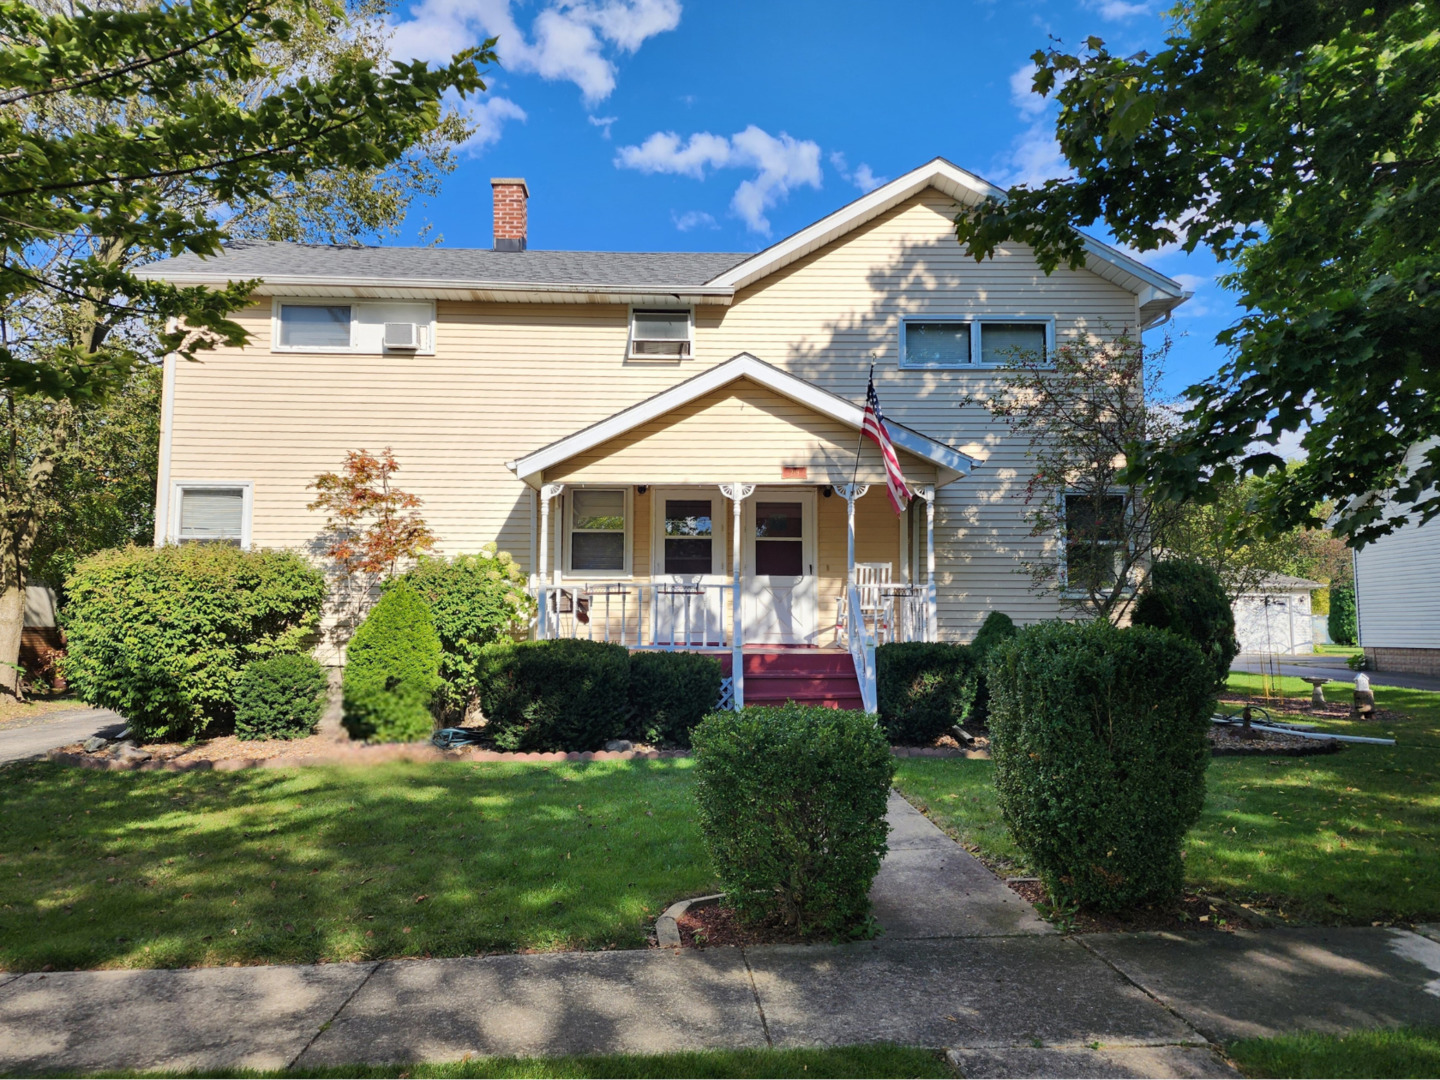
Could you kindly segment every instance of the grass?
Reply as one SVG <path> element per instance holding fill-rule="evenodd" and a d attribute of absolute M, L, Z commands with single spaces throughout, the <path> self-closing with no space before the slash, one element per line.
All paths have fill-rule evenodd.
<path fill-rule="evenodd" d="M 1428 1078 L 1440 1076 L 1440 1027 L 1355 1032 L 1343 1035 L 1323 1034 L 1297 1034 L 1265 1039 L 1249 1039 L 1232 1043 L 1226 1051 L 1247 1077 L 1326 1078 Z"/>
<path fill-rule="evenodd" d="M 1202 817 L 1186 838 L 1187 883 L 1194 888 L 1258 906 L 1292 921 L 1340 924 L 1422 921 L 1440 916 L 1440 693 L 1376 687 L 1377 705 L 1398 714 L 1393 723 L 1329 722 L 1324 730 L 1397 738 L 1397 746 L 1350 745 L 1339 754 L 1305 758 L 1223 757 L 1213 759 L 1207 774 L 1208 795 Z M 1025 862 L 1003 823 L 994 792 L 992 763 L 983 760 L 906 758 L 899 760 L 896 787 L 947 831 L 998 868 L 1026 872 Z M 1288 696 L 1308 698 L 1310 687 L 1297 678 L 1283 678 L 1279 687 Z M 1233 675 L 1229 685 L 1234 692 L 1254 691 L 1259 676 Z M 1329 684 L 1332 696 L 1345 684 Z"/>
<path fill-rule="evenodd" d="M 1315 643 L 1314 652 L 1319 655 L 1347 657 L 1359 655 L 1363 652 L 1359 647 L 1334 644 Z"/>
<path fill-rule="evenodd" d="M 714 882 L 695 824 L 687 759 L 636 762 L 395 764 L 368 768 L 255 769 L 231 773 L 108 773 L 37 763 L 19 763 L 0 772 L 0 968 L 11 970 L 146 967 L 325 961 L 534 950 L 641 947 L 657 913 L 676 897 L 713 891 Z"/>
<path fill-rule="evenodd" d="M 606 1055 L 516 1058 L 481 1057 L 454 1063 L 399 1066 L 354 1065 L 312 1070 L 276 1071 L 230 1070 L 211 1072 L 124 1072 L 103 1075 L 130 1077 L 305 1077 L 366 1078 L 377 1077 L 442 1078 L 648 1078 L 751 1078 L 882 1077 L 889 1078 L 952 1077 L 956 1075 L 939 1054 L 926 1049 L 879 1044 L 875 1045 L 806 1049 L 714 1050 L 645 1055 Z"/>

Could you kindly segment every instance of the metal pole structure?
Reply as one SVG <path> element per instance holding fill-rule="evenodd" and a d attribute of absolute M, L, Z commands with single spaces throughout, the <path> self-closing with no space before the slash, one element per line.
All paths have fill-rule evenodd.
<path fill-rule="evenodd" d="M 935 576 L 934 517 L 935 487 L 927 486 L 919 489 L 918 493 L 926 502 L 926 581 L 927 585 L 926 600 L 926 640 L 934 642 L 938 636 L 937 598 Z"/>
<path fill-rule="evenodd" d="M 741 584 L 742 532 L 742 501 L 754 492 L 755 485 L 736 482 L 728 485 L 719 485 L 724 497 L 731 499 L 733 507 L 732 526 L 732 689 L 734 707 L 737 712 L 744 707 L 743 668 L 743 645 Z"/>
<path fill-rule="evenodd" d="M 855 501 L 866 494 L 870 485 L 852 483 L 836 485 L 835 490 L 847 501 L 847 586 L 856 584 L 855 565 Z"/>
<path fill-rule="evenodd" d="M 549 637 L 549 577 L 548 562 L 550 511 L 551 500 L 563 492 L 563 484 L 548 484 L 541 487 L 539 492 L 540 508 L 539 564 L 537 578 L 539 585 L 540 600 L 539 617 L 539 636 L 543 640 Z"/>

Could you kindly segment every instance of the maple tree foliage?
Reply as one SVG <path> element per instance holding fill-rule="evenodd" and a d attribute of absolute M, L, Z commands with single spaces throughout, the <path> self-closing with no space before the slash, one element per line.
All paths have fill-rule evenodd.
<path fill-rule="evenodd" d="M 400 562 L 412 559 L 436 546 L 436 537 L 418 512 L 422 499 L 393 485 L 392 478 L 400 467 L 389 446 L 376 456 L 363 449 L 347 452 L 342 471 L 322 473 L 308 486 L 318 493 L 307 509 L 327 513 L 327 539 L 322 553 L 347 575 L 368 573 L 393 578 Z"/>

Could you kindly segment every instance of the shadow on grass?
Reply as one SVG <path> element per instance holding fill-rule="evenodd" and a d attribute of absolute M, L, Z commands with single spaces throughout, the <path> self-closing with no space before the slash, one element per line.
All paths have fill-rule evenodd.
<path fill-rule="evenodd" d="M 407 956 L 451 956 L 533 949 L 637 947 L 663 905 L 677 896 L 708 891 L 714 882 L 694 822 L 688 760 L 573 764 L 396 763 L 367 769 L 317 768 L 211 773 L 102 773 L 43 764 L 19 764 L 0 775 L 0 963 L 10 970 L 332 961 Z"/>

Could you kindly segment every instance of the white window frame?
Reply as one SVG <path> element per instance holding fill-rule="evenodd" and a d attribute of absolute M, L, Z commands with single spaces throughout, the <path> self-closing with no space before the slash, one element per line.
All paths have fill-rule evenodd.
<path fill-rule="evenodd" d="M 686 575 L 668 575 L 664 569 L 665 519 L 665 501 L 710 499 L 712 508 L 712 565 L 709 574 L 700 575 L 703 583 L 717 583 L 724 584 L 729 582 L 727 564 L 731 543 L 728 532 L 731 521 L 730 503 L 716 487 L 701 485 L 682 485 L 670 487 L 651 487 L 651 580 L 668 582 L 674 577 L 681 577 Z"/>
<path fill-rule="evenodd" d="M 1070 497 L 1089 497 L 1089 493 L 1067 489 L 1060 494 L 1058 522 L 1059 572 L 1062 595 L 1068 598 L 1081 598 L 1090 595 L 1085 590 L 1071 588 L 1069 580 L 1068 559 L 1069 550 L 1068 531 L 1068 519 L 1066 511 L 1066 500 Z M 1124 517 L 1128 520 L 1133 513 L 1133 504 L 1124 492 L 1107 491 L 1106 495 L 1122 499 Z M 1133 578 L 1124 583 L 1125 591 L 1134 592 Z M 1123 538 L 1118 541 L 1110 542 L 1116 547 L 1122 547 L 1125 542 Z"/>
<path fill-rule="evenodd" d="M 587 580 L 628 579 L 633 576 L 632 566 L 634 521 L 634 486 L 615 484 L 596 483 L 579 485 L 566 484 L 563 499 L 564 506 L 562 539 L 564 551 L 563 576 L 568 579 Z M 574 492 L 586 490 L 623 491 L 625 524 L 624 523 L 623 566 L 622 570 L 578 570 L 573 567 L 573 551 L 572 538 L 574 531 Z"/>
<path fill-rule="evenodd" d="M 401 357 L 418 355 L 433 356 L 436 351 L 436 305 L 433 300 L 428 302 L 429 310 L 428 327 L 425 331 L 425 347 L 417 349 L 386 349 L 382 344 L 376 349 L 362 348 L 358 340 L 359 310 L 366 306 L 383 306 L 387 301 L 370 301 L 347 297 L 289 297 L 277 296 L 272 298 L 271 352 L 297 354 L 329 354 Z M 300 306 L 325 307 L 345 306 L 350 309 L 350 344 L 344 347 L 334 346 L 289 346 L 281 344 L 282 307 L 295 307 Z M 393 301 L 397 303 L 421 303 L 425 301 Z"/>
<path fill-rule="evenodd" d="M 899 336 L 899 365 L 902 369 L 919 370 L 951 370 L 992 369 L 1004 366 L 1005 360 L 987 361 L 983 358 L 981 325 L 985 323 L 1013 324 L 1018 323 L 1043 325 L 1045 329 L 1045 347 L 1047 360 L 1053 356 L 1055 347 L 1055 318 L 1048 316 L 987 314 L 981 315 L 932 315 L 918 314 L 906 315 L 900 319 Z M 906 334 L 908 325 L 912 323 L 969 324 L 971 360 L 961 363 L 912 363 L 908 360 Z"/>
<path fill-rule="evenodd" d="M 626 356 L 627 362 L 642 363 L 653 363 L 674 365 L 695 359 L 696 350 L 695 337 L 695 318 L 693 305 L 677 305 L 673 306 L 640 304 L 629 306 L 627 313 L 627 333 Z M 648 354 L 637 355 L 634 351 L 635 315 L 637 311 L 644 312 L 686 313 L 687 317 L 689 351 L 687 355 L 678 357 L 671 357 Z"/>
<path fill-rule="evenodd" d="M 242 506 L 240 548 L 250 551 L 252 543 L 253 481 L 219 480 L 189 480 L 173 480 L 170 490 L 170 505 L 166 541 L 171 544 L 179 544 L 183 494 L 187 488 L 206 489 L 242 489 Z"/>

